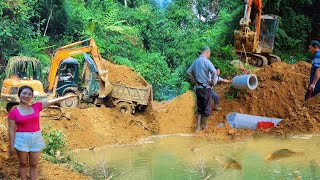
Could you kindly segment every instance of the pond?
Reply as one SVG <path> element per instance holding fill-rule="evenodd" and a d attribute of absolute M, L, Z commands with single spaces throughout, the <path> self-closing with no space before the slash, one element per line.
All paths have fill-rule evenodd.
<path fill-rule="evenodd" d="M 186 135 L 169 135 L 167 136 L 153 136 L 143 141 L 139 144 L 134 145 L 112 146 L 100 147 L 93 150 L 84 149 L 74 151 L 75 158 L 89 167 L 98 169 L 99 171 L 112 176 L 112 179 L 134 180 L 149 179 L 159 180 L 176 179 L 214 179 L 237 180 L 241 179 L 250 180 L 263 179 L 274 180 L 311 179 L 312 180 L 320 179 L 320 136 L 314 135 L 302 135 L 284 139 L 276 138 L 269 138 L 261 137 L 248 139 L 242 142 L 225 142 L 216 139 Z M 274 151 L 285 148 L 298 153 L 291 156 L 274 160 L 265 160 L 266 156 Z M 218 161 L 216 157 L 222 156 L 236 160 L 241 165 L 241 169 L 229 168 L 224 168 L 224 164 Z"/>

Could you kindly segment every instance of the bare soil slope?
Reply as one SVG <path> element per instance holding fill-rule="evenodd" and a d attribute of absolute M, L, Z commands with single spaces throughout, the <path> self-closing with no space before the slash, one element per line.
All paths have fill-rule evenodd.
<path fill-rule="evenodd" d="M 224 109 L 221 111 L 214 111 L 209 118 L 209 129 L 198 134 L 200 136 L 217 136 L 226 140 L 236 139 L 258 134 L 285 135 L 296 133 L 319 133 L 320 111 L 319 99 L 314 98 L 305 105 L 304 99 L 305 89 L 308 83 L 309 78 L 310 64 L 302 62 L 292 65 L 279 62 L 261 69 L 255 73 L 258 77 L 259 81 L 259 85 L 257 89 L 248 93 L 240 94 L 235 98 L 231 100 L 227 100 L 227 95 L 230 90 L 230 84 L 222 84 L 217 87 L 216 90 L 220 96 L 220 106 Z M 71 114 L 70 120 L 63 118 L 57 121 L 44 118 L 40 119 L 43 127 L 46 123 L 52 128 L 61 129 L 67 136 L 70 147 L 74 149 L 81 148 L 91 148 L 111 144 L 119 144 L 136 143 L 140 139 L 155 134 L 163 134 L 194 133 L 195 118 L 196 112 L 195 104 L 196 104 L 194 93 L 189 91 L 172 100 L 164 102 L 152 102 L 152 108 L 148 108 L 146 112 L 138 112 L 134 115 L 124 115 L 111 108 L 99 107 L 91 107 L 84 109 L 64 109 L 64 112 Z M 230 128 L 226 122 L 226 115 L 231 112 L 236 112 L 262 116 L 275 117 L 285 119 L 276 127 L 267 131 L 262 131 L 238 130 Z M 17 161 L 7 157 L 7 141 L 6 118 L 7 114 L 3 109 L 0 113 L 0 164 L 6 164 L 0 167 L 0 176 L 14 176 L 16 172 Z M 124 66 L 120 66 L 108 64 L 110 70 L 109 73 L 111 82 L 117 82 L 136 86 L 145 86 L 139 79 L 137 74 L 131 69 Z M 68 169 L 42 161 L 40 175 L 48 177 L 45 179 L 63 179 L 72 176 L 76 177 L 81 175 L 72 172 Z M 218 127 L 217 124 L 225 123 L 223 127 Z"/>

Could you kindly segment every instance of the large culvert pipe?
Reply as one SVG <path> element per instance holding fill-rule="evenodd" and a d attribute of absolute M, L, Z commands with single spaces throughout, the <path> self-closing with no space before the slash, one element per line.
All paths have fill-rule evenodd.
<path fill-rule="evenodd" d="M 238 89 L 253 90 L 257 88 L 258 84 L 258 80 L 256 76 L 257 75 L 251 74 L 246 74 L 248 75 L 244 75 L 236 76 L 233 78 L 232 85 L 234 88 Z"/>
<path fill-rule="evenodd" d="M 246 128 L 254 130 L 256 130 L 259 122 L 270 122 L 274 123 L 275 127 L 281 120 L 282 122 L 282 119 L 276 118 L 271 118 L 259 116 L 255 116 L 251 115 L 232 112 L 227 115 L 227 121 L 232 128 Z"/>

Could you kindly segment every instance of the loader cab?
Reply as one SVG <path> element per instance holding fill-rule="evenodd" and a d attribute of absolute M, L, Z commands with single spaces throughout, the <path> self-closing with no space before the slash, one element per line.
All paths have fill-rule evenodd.
<path fill-rule="evenodd" d="M 68 58 L 64 60 L 63 60 L 61 64 L 59 66 L 57 74 L 58 76 L 58 80 L 56 92 L 59 96 L 63 96 L 64 94 L 70 90 L 77 88 L 79 79 L 78 73 L 79 75 L 79 65 L 77 60 L 73 58 Z"/>
<path fill-rule="evenodd" d="M 261 18 L 260 30 L 259 43 L 259 48 L 261 48 L 261 52 L 264 53 L 272 53 L 274 46 L 275 39 L 277 26 L 278 23 L 277 16 L 273 15 L 262 15 Z"/>

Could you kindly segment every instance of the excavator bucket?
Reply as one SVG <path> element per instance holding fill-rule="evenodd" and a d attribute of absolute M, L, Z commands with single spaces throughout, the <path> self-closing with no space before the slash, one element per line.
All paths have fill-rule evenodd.
<path fill-rule="evenodd" d="M 103 72 L 100 76 L 100 77 L 102 81 L 100 81 L 100 85 L 99 96 L 101 97 L 105 97 L 109 94 L 110 94 L 113 89 L 113 85 L 109 82 L 108 77 L 108 72 Z"/>
<path fill-rule="evenodd" d="M 98 68 L 96 64 L 92 58 L 88 55 L 84 53 L 84 57 L 85 61 L 83 70 L 82 75 L 84 81 L 84 85 L 88 91 L 90 95 L 96 94 L 97 90 L 98 91 L 99 97 L 103 98 L 110 94 L 113 89 L 113 85 L 109 82 L 108 77 L 108 71 L 106 67 L 105 66 L 104 70 Z M 99 76 L 97 76 L 99 73 L 100 78 L 96 78 Z M 104 67 L 104 64 L 100 64 L 103 65 Z"/>
<path fill-rule="evenodd" d="M 234 46 L 235 52 L 254 52 L 255 48 L 256 50 L 257 43 L 255 38 L 255 34 L 257 34 L 253 31 L 251 31 L 248 27 L 243 29 L 237 30 L 234 31 Z"/>

